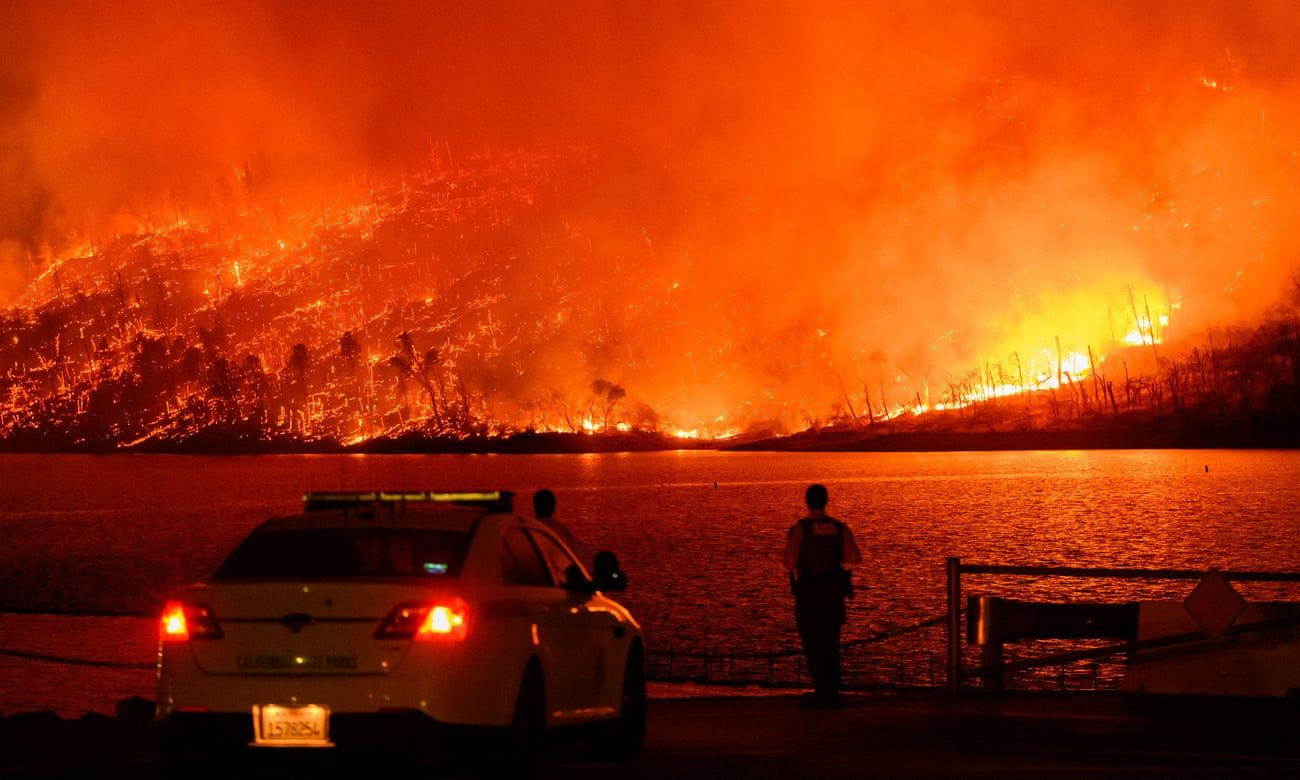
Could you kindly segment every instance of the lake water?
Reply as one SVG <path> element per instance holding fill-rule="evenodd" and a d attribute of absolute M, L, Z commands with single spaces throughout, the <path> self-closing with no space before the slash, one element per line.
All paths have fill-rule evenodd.
<path fill-rule="evenodd" d="M 631 582 L 623 600 L 643 624 L 651 650 L 767 651 L 796 648 L 790 596 L 779 560 L 787 528 L 801 515 L 803 487 L 816 480 L 830 487 L 830 512 L 850 523 L 864 552 L 845 640 L 934 618 L 944 610 L 944 558 L 955 554 L 972 563 L 1290 570 L 1299 568 L 1300 453 L 1267 451 L 1133 451 L 859 454 L 689 452 L 512 456 L 0 456 L 0 650 L 129 663 L 149 663 L 155 654 L 155 624 L 149 619 L 15 615 L 2 610 L 154 612 L 170 587 L 205 576 L 252 527 L 271 515 L 295 512 L 304 489 L 495 488 L 518 490 L 525 510 L 533 489 L 552 487 L 585 561 L 599 548 L 617 551 Z M 68 714 L 109 709 L 130 693 L 153 697 L 149 670 L 73 666 L 0 655 L 0 713 L 49 707 Z M 967 577 L 965 591 L 1043 600 L 1183 598 L 1194 584 Z M 943 630 L 922 631 L 879 650 L 917 672 L 942 653 Z M 1241 587 L 1249 598 L 1296 598 L 1281 585 Z"/>

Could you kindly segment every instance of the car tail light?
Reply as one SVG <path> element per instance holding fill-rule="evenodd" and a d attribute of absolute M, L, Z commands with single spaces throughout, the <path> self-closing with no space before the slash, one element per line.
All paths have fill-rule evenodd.
<path fill-rule="evenodd" d="M 168 601 L 165 606 L 161 616 L 160 637 L 164 642 L 183 642 L 192 639 L 219 639 L 223 635 L 220 626 L 210 608 L 204 605 L 191 604 L 178 601 Z"/>
<path fill-rule="evenodd" d="M 425 602 L 405 602 L 393 609 L 381 624 L 375 634 L 376 638 L 382 639 L 449 640 L 460 641 L 465 639 L 468 627 L 468 604 L 459 598 Z"/>

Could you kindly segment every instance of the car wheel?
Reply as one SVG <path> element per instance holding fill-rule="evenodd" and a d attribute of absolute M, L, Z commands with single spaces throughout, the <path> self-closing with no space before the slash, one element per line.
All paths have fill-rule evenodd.
<path fill-rule="evenodd" d="M 594 751 L 599 757 L 619 761 L 629 761 L 639 757 L 644 744 L 647 716 L 647 700 L 644 652 L 638 643 L 629 654 L 625 670 L 619 717 L 609 725 L 594 743 Z"/>
<path fill-rule="evenodd" d="M 525 672 L 516 701 L 514 716 L 509 731 L 509 754 L 506 758 L 510 763 L 523 764 L 534 762 L 540 754 L 544 742 L 545 726 L 545 686 L 540 667 L 535 660 L 530 663 Z"/>

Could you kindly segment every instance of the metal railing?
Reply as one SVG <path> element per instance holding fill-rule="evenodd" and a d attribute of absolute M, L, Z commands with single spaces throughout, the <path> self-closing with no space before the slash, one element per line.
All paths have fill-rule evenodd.
<path fill-rule="evenodd" d="M 962 574 L 1136 580 L 1202 580 L 1210 570 L 1182 569 L 1106 568 L 963 564 L 960 557 L 950 557 L 946 559 L 947 687 L 950 693 L 958 693 L 963 679 L 988 673 L 990 668 L 963 670 L 961 660 Z M 1011 672 L 1077 661 L 1102 658 L 1127 652 L 1204 640 L 1209 637 L 1203 630 L 1191 633 L 1136 642 L 1127 642 L 997 665 L 997 672 Z M 1247 582 L 1300 583 L 1300 572 L 1216 571 L 1219 575 L 1230 581 Z M 1288 617 L 1231 627 L 1226 633 L 1235 635 L 1300 624 L 1300 618 Z"/>

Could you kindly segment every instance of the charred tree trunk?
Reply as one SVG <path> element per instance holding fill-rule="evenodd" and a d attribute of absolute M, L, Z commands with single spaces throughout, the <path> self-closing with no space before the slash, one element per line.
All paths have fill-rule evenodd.
<path fill-rule="evenodd" d="M 858 416 L 854 408 L 849 395 L 843 382 L 842 377 L 837 376 L 842 394 L 849 411 L 852 420 L 856 422 Z"/>
<path fill-rule="evenodd" d="M 1125 359 L 1122 363 L 1124 369 L 1125 379 L 1125 384 L 1126 404 L 1128 411 L 1132 411 L 1133 407 L 1132 382 L 1127 367 L 1127 362 Z"/>
<path fill-rule="evenodd" d="M 1168 375 L 1168 380 L 1173 411 L 1177 415 L 1184 407 L 1180 385 L 1180 381 L 1177 364 L 1176 360 L 1171 360 Z"/>

